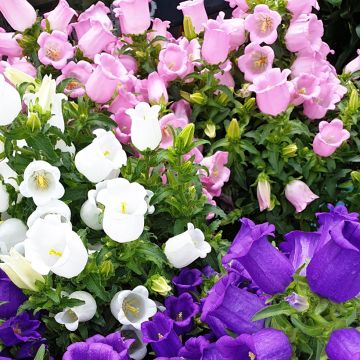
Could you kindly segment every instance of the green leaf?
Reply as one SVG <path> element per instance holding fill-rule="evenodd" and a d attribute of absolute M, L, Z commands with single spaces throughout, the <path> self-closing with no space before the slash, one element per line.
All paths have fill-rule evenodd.
<path fill-rule="evenodd" d="M 49 160 L 53 163 L 59 160 L 57 153 L 54 151 L 54 147 L 52 144 L 50 140 L 46 135 L 40 133 L 35 136 L 36 137 L 31 137 L 27 139 L 27 142 L 28 146 L 34 150 L 40 151 Z"/>
<path fill-rule="evenodd" d="M 255 321 L 275 316 L 284 314 L 285 315 L 289 315 L 294 312 L 293 311 L 287 303 L 283 302 L 282 303 L 273 305 L 266 307 L 258 312 L 253 316 L 252 320 Z"/>
<path fill-rule="evenodd" d="M 35 360 L 43 360 L 45 355 L 45 346 L 43 343 L 38 350 L 36 355 L 34 359 Z"/>

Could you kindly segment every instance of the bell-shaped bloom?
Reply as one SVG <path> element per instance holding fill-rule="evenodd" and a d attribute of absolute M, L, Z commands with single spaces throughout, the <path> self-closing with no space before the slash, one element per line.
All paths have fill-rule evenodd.
<path fill-rule="evenodd" d="M 352 73 L 356 72 L 360 70 L 360 49 L 358 49 L 357 52 L 358 56 L 347 64 L 344 68 L 344 73 Z"/>
<path fill-rule="evenodd" d="M 64 33 L 68 33 L 68 28 L 69 24 L 73 18 L 77 16 L 77 14 L 75 10 L 71 8 L 66 0 L 59 0 L 58 4 L 53 10 L 49 12 L 44 14 L 44 18 L 49 22 L 50 28 L 52 30 L 58 30 Z M 45 24 L 42 21 L 43 28 Z"/>
<path fill-rule="evenodd" d="M 275 227 L 266 223 L 257 225 L 248 219 L 244 218 L 240 220 L 242 225 L 231 246 L 228 253 L 224 258 L 223 261 L 227 262 L 232 259 L 237 259 L 248 273 L 257 286 L 267 294 L 274 294 L 283 292 L 291 282 L 294 269 L 288 259 L 268 241 L 268 236 L 274 236 Z"/>
<path fill-rule="evenodd" d="M 320 244 L 321 232 L 313 232 L 293 231 L 285 235 L 285 242 L 280 244 L 280 248 L 284 253 L 288 255 L 289 259 L 295 270 L 297 270 L 302 266 L 309 263 Z M 306 266 L 301 270 L 300 275 L 306 276 Z"/>
<path fill-rule="evenodd" d="M 0 3 L 0 11 L 1 13 L 13 29 L 17 31 L 22 32 L 28 28 L 32 27 L 36 20 L 36 12 L 30 3 L 26 0 L 2 0 Z"/>
<path fill-rule="evenodd" d="M 281 71 L 279 68 L 273 68 L 258 76 L 253 80 L 253 84 L 249 86 L 248 90 L 256 93 L 256 101 L 259 108 L 265 114 L 276 116 L 286 110 L 290 102 L 291 98 L 289 83 L 287 80 L 291 70 L 285 69 Z"/>
<path fill-rule="evenodd" d="M 182 268 L 187 266 L 199 258 L 205 258 L 207 254 L 211 252 L 211 247 L 209 243 L 205 241 L 205 237 L 203 233 L 200 229 L 194 228 L 193 224 L 188 223 L 188 230 L 167 240 L 165 244 L 164 252 L 170 264 L 176 268 Z"/>
<path fill-rule="evenodd" d="M 162 135 L 162 139 L 160 144 L 160 148 L 162 148 L 166 149 L 173 145 L 173 138 L 172 133 L 169 127 L 171 127 L 175 129 L 183 129 L 188 123 L 188 119 L 186 118 L 178 117 L 173 113 L 171 113 L 166 115 L 159 120 L 159 124 L 161 129 Z"/>
<path fill-rule="evenodd" d="M 10 33 L 0 31 L 0 54 L 1 56 L 14 57 L 21 57 L 23 52 L 23 51 L 19 44 L 17 40 L 21 39 L 22 36 L 20 34 Z"/>
<path fill-rule="evenodd" d="M 294 88 L 292 96 L 292 100 L 291 102 L 295 105 L 300 105 L 305 101 L 313 99 L 318 97 L 320 93 L 321 89 L 318 78 L 312 74 L 304 73 L 299 76 L 293 79 L 291 82 Z"/>
<path fill-rule="evenodd" d="M 193 269 L 183 268 L 178 275 L 173 277 L 172 282 L 175 286 L 179 295 L 186 292 L 191 292 L 196 291 L 197 287 L 202 284 L 203 281 L 202 276 L 202 272 L 197 269 Z"/>
<path fill-rule="evenodd" d="M 11 124 L 19 114 L 22 108 L 21 103 L 21 99 L 19 94 L 17 90 L 11 85 L 5 81 L 3 75 L 0 75 L 0 107 L 1 109 L 0 126 L 3 126 Z"/>
<path fill-rule="evenodd" d="M 309 285 L 312 291 L 321 296 L 336 302 L 344 302 L 357 296 L 360 291 L 360 222 L 344 221 L 331 230 L 331 239 L 317 251 L 315 253 L 307 268 L 307 277 Z"/>
<path fill-rule="evenodd" d="M 312 8 L 314 7 L 315 9 L 319 10 L 319 6 L 317 1 L 315 0 L 288 0 L 286 6 L 287 9 L 292 13 L 293 17 L 293 18 L 297 18 L 299 16 L 303 14 L 308 14 L 312 12 Z"/>
<path fill-rule="evenodd" d="M 142 335 L 141 331 L 135 328 L 131 325 L 123 325 L 120 329 L 120 331 L 122 338 L 127 340 L 128 341 L 133 341 L 133 342 L 130 347 L 128 352 L 130 357 L 135 360 L 140 360 L 144 359 L 147 353 L 147 348 L 146 344 L 143 343 L 142 339 Z"/>
<path fill-rule="evenodd" d="M 311 203 L 315 200 L 319 198 L 316 194 L 314 194 L 308 186 L 303 182 L 299 180 L 293 180 L 285 186 L 285 196 L 290 203 L 295 207 L 297 213 L 301 212 Z"/>
<path fill-rule="evenodd" d="M 210 342 L 204 336 L 200 336 L 198 337 L 193 337 L 187 340 L 184 345 L 179 351 L 178 355 L 186 359 L 199 359 L 203 358 L 204 350 L 209 347 Z"/>
<path fill-rule="evenodd" d="M 263 175 L 262 177 L 258 178 L 259 180 L 257 184 L 257 198 L 259 206 L 261 212 L 267 209 L 271 209 L 272 205 L 271 204 L 271 186 L 269 181 L 266 175 L 265 176 Z"/>
<path fill-rule="evenodd" d="M 227 59 L 230 49 L 230 37 L 228 32 L 226 28 L 221 24 L 214 20 L 208 20 L 205 30 L 204 39 L 201 50 L 202 58 L 204 60 L 208 63 L 213 65 L 218 64 L 223 62 Z"/>
<path fill-rule="evenodd" d="M 21 220 L 14 218 L 10 218 L 1 223 L 0 224 L 0 255 L 8 255 L 11 249 L 12 248 L 25 240 L 26 236 L 27 227 Z"/>
<path fill-rule="evenodd" d="M 196 33 L 200 33 L 204 28 L 204 24 L 208 21 L 208 18 L 204 4 L 204 0 L 194 0 L 190 1 L 186 1 L 180 2 L 180 3 L 177 7 L 177 9 L 182 11 L 183 15 L 186 16 L 190 17 L 193 26 L 194 26 Z"/>
<path fill-rule="evenodd" d="M 166 105 L 168 101 L 168 95 L 165 81 L 159 75 L 157 72 L 151 72 L 153 73 L 149 74 L 147 83 L 148 95 L 149 102 L 153 105 L 160 104 Z"/>
<path fill-rule="evenodd" d="M 52 272 L 60 276 L 67 278 L 71 278 L 80 274 L 84 269 L 88 259 L 88 253 L 81 239 L 71 228 L 71 224 L 61 222 L 61 218 L 56 215 L 47 215 L 44 219 L 38 218 L 27 233 L 27 237 L 24 243 L 26 259 L 31 262 L 32 267 L 42 275 L 46 275 Z"/>
<path fill-rule="evenodd" d="M 284 300 L 293 308 L 297 311 L 299 312 L 303 312 L 308 310 L 310 306 L 308 301 L 306 297 L 295 293 L 294 291 L 293 293 L 286 297 L 285 298 Z"/>
<path fill-rule="evenodd" d="M 338 119 L 334 119 L 329 123 L 325 121 L 321 121 L 319 125 L 319 133 L 315 137 L 313 143 L 313 149 L 316 154 L 323 157 L 327 157 L 332 155 L 342 144 L 345 141 L 350 138 L 350 134 L 348 130 L 343 129 L 343 122 Z"/>
<path fill-rule="evenodd" d="M 79 39 L 78 44 L 79 49 L 83 52 L 84 56 L 93 59 L 98 54 L 105 50 L 110 44 L 116 42 L 116 37 L 105 27 L 99 22 L 95 21 L 96 22 L 90 22 L 90 26 L 82 35 Z M 86 20 L 79 23 L 80 24 L 89 22 L 89 20 Z"/>
<path fill-rule="evenodd" d="M 250 34 L 250 38 L 251 42 L 261 43 L 264 42 L 267 44 L 272 44 L 276 41 L 277 37 L 277 28 L 281 22 L 281 17 L 278 12 L 270 10 L 268 6 L 263 4 L 255 6 L 253 14 L 248 15 L 245 20 L 245 28 Z"/>
<path fill-rule="evenodd" d="M 149 320 L 149 318 L 155 315 L 157 311 L 157 307 L 155 302 L 149 298 L 149 291 L 143 286 L 138 286 L 132 290 L 123 290 L 115 294 L 110 305 L 111 311 L 114 317 L 123 325 L 132 325 L 135 329 L 140 329 L 142 323 Z"/>
<path fill-rule="evenodd" d="M 328 343 L 326 347 L 326 353 L 329 359 L 330 360 L 356 360 L 360 358 L 360 331 L 354 328 L 346 328 L 333 331 L 329 339 Z"/>
<path fill-rule="evenodd" d="M 144 33 L 150 26 L 151 22 L 149 4 L 149 0 L 115 0 L 112 5 L 120 8 L 115 10 L 115 14 L 119 17 L 121 32 L 124 34 L 131 34 L 136 35 Z"/>
<path fill-rule="evenodd" d="M 77 342 L 70 345 L 63 356 L 62 360 L 68 360 L 93 359 L 130 360 L 128 353 L 133 342 L 133 340 L 124 340 L 119 332 L 111 333 L 105 337 L 101 335 L 96 335 L 89 338 L 84 342 Z"/>
<path fill-rule="evenodd" d="M 9 255 L 1 255 L 0 259 L 3 263 L 0 263 L 0 269 L 3 270 L 10 279 L 18 288 L 23 289 L 34 291 L 38 291 L 36 283 L 38 281 L 43 282 L 45 281 L 44 277 L 32 268 L 31 263 L 27 260 L 13 248 L 12 248 Z"/>
<path fill-rule="evenodd" d="M 176 334 L 173 328 L 174 322 L 164 314 L 158 311 L 151 321 L 144 322 L 141 327 L 143 338 L 144 343 L 150 343 L 153 350 L 158 357 L 160 356 L 168 357 L 177 356 L 178 352 L 181 347 L 181 342 L 179 338 Z"/>
<path fill-rule="evenodd" d="M 75 164 L 78 171 L 82 174 L 90 181 L 94 183 L 100 182 L 106 179 L 110 179 L 115 178 L 119 175 L 121 167 L 127 163 L 127 156 L 120 143 L 112 132 L 101 129 L 96 129 L 94 133 L 96 137 L 91 144 L 87 146 L 76 154 L 75 159 Z"/>
<path fill-rule="evenodd" d="M 42 160 L 33 160 L 26 168 L 24 174 L 24 179 L 20 186 L 20 193 L 25 197 L 32 197 L 36 205 L 44 205 L 51 200 L 56 199 L 60 199 L 64 194 L 64 188 L 60 181 L 60 173 L 59 169 Z"/>
<path fill-rule="evenodd" d="M 133 109 L 127 109 L 126 114 L 130 116 L 132 121 L 131 128 L 131 139 L 132 143 L 138 150 L 143 151 L 147 149 L 153 150 L 157 148 L 161 141 L 162 136 L 159 122 L 158 118 L 159 116 L 160 106 L 158 105 L 151 106 L 147 103 L 141 102 Z"/>
<path fill-rule="evenodd" d="M 230 19 L 225 19 L 225 12 L 220 12 L 216 20 L 229 35 L 230 39 L 230 51 L 238 49 L 241 45 L 245 43 L 246 39 L 246 36 L 244 24 L 244 19 L 240 18 L 236 18 L 234 17 Z"/>
<path fill-rule="evenodd" d="M 91 24 L 98 22 L 102 24 L 106 29 L 111 30 L 113 29 L 113 25 L 111 20 L 108 15 L 110 13 L 110 9 L 101 1 L 96 2 L 98 3 L 92 5 L 80 14 L 78 19 L 80 23 L 82 21 L 90 20 Z"/>
<path fill-rule="evenodd" d="M 17 173 L 9 167 L 8 163 L 7 165 L 8 160 L 4 159 L 3 161 L 0 161 L 0 213 L 7 211 L 10 205 L 10 198 L 7 187 L 10 185 L 14 190 L 18 192 L 19 188 L 17 181 Z M 3 153 L 4 151 L 3 143 L 1 141 L 0 148 L 0 153 Z"/>
<path fill-rule="evenodd" d="M 204 158 L 200 164 L 208 168 L 209 174 L 202 169 L 200 180 L 203 185 L 209 193 L 213 196 L 220 196 L 222 187 L 224 186 L 224 183 L 228 181 L 230 177 L 230 169 L 225 166 L 228 161 L 228 152 L 222 151 L 217 151 L 214 155 Z"/>
<path fill-rule="evenodd" d="M 315 14 L 303 14 L 298 17 L 292 20 L 288 29 L 285 36 L 285 41 L 287 49 L 292 52 L 299 52 L 304 49 L 308 50 L 317 51 L 319 50 L 322 44 L 322 37 L 324 33 L 323 22 L 319 20 Z"/>
<path fill-rule="evenodd" d="M 216 345 L 221 355 L 228 360 L 248 359 L 271 360 L 290 360 L 292 356 L 292 348 L 289 340 L 285 333 L 279 330 L 270 328 L 265 328 L 251 335 L 247 334 L 243 334 L 236 338 L 228 336 L 224 336 L 217 341 Z"/>
<path fill-rule="evenodd" d="M 86 82 L 86 92 L 90 99 L 95 102 L 103 104 L 109 101 L 113 97 L 115 90 L 122 75 L 125 75 L 127 72 L 124 66 L 114 56 L 104 53 L 95 56 L 95 63 L 97 66 Z M 101 82 L 102 86 L 98 87 Z"/>
<path fill-rule="evenodd" d="M 0 303 L 1 301 L 0 310 L 0 318 L 5 320 L 16 315 L 18 309 L 27 299 L 21 290 L 16 286 L 14 284 L 4 272 L 0 269 Z"/>
<path fill-rule="evenodd" d="M 79 323 L 84 322 L 91 320 L 94 316 L 98 307 L 94 298 L 90 293 L 83 291 L 76 291 L 69 295 L 69 299 L 75 299 L 80 300 L 84 302 L 84 304 L 64 309 L 64 311 L 57 313 L 54 318 L 56 322 L 60 324 L 65 325 L 66 329 L 70 331 L 76 331 L 79 325 Z"/>
<path fill-rule="evenodd" d="M 171 296 L 166 298 L 165 303 L 166 310 L 165 310 L 164 314 L 174 321 L 174 328 L 175 332 L 179 335 L 185 334 L 191 330 L 193 326 L 193 319 L 199 311 L 199 307 L 194 301 L 192 297 L 189 293 L 182 293 L 179 297 Z"/>
<path fill-rule="evenodd" d="M 228 329 L 238 334 L 246 333 L 251 334 L 263 328 L 264 324 L 264 320 L 252 321 L 253 316 L 259 311 L 264 308 L 264 304 L 256 295 L 239 288 L 233 284 L 235 277 L 233 273 L 228 276 L 224 277 L 217 282 L 210 291 L 203 304 L 201 320 L 208 323 L 211 318 L 217 319 L 223 327 Z"/>
<path fill-rule="evenodd" d="M 247 45 L 244 51 L 244 55 L 240 56 L 238 60 L 238 66 L 240 70 L 244 73 L 245 80 L 252 82 L 255 77 L 263 73 L 272 68 L 274 57 L 274 52 L 271 47 L 267 46 L 261 46 L 256 43 L 251 43 Z"/>
<path fill-rule="evenodd" d="M 106 188 L 100 190 L 97 196 L 97 201 L 105 206 L 103 221 L 103 228 L 106 234 L 113 240 L 122 243 L 133 241 L 138 239 L 142 233 L 144 228 L 144 216 L 148 209 L 148 205 L 146 201 L 147 193 L 144 187 L 137 183 L 133 183 L 121 178 L 109 180 L 106 184 Z"/>
<path fill-rule="evenodd" d="M 47 65 L 51 65 L 55 68 L 61 70 L 66 64 L 68 59 L 72 58 L 74 55 L 74 50 L 72 45 L 68 41 L 67 35 L 61 31 L 55 30 L 50 34 L 46 32 L 41 33 L 37 41 L 40 46 L 40 48 L 38 52 L 38 56 L 41 63 Z"/>

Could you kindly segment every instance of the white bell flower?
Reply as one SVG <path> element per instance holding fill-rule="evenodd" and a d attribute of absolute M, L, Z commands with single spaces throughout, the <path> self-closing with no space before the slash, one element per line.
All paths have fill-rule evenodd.
<path fill-rule="evenodd" d="M 148 209 L 146 200 L 147 192 L 144 187 L 137 183 L 131 183 L 125 179 L 117 178 L 108 181 L 105 189 L 100 190 L 97 196 L 97 201 L 105 206 L 103 218 L 103 228 L 106 234 L 113 240 L 122 243 L 133 241 L 138 239 L 142 233 L 144 228 L 144 216 Z"/>
<path fill-rule="evenodd" d="M 209 243 L 205 241 L 204 233 L 199 229 L 194 228 L 193 224 L 188 223 L 188 230 L 182 233 L 167 240 L 165 246 L 164 252 L 170 264 L 176 268 L 182 268 L 187 266 L 199 258 L 205 258 L 207 254 L 211 252 L 211 247 Z"/>
<path fill-rule="evenodd" d="M 10 218 L 1 223 L 0 224 L 0 255 L 8 255 L 10 251 L 15 245 L 24 241 L 26 237 L 27 228 L 25 224 L 21 220 L 14 218 Z"/>
<path fill-rule="evenodd" d="M 66 223 L 71 223 L 71 212 L 69 207 L 63 202 L 59 200 L 50 200 L 46 205 L 38 206 L 34 212 L 30 215 L 27 221 L 27 226 L 30 228 L 35 222 L 39 218 L 44 219 L 47 215 L 51 214 L 60 216 L 61 222 Z"/>
<path fill-rule="evenodd" d="M 162 139 L 162 134 L 159 122 L 159 112 L 161 108 L 159 105 L 150 106 L 149 104 L 144 102 L 140 102 L 134 109 L 127 109 L 126 114 L 130 116 L 132 121 L 131 126 L 131 139 L 132 143 L 138 150 L 143 151 L 147 149 L 153 150 L 157 148 L 160 143 Z"/>
<path fill-rule="evenodd" d="M 16 89 L 11 85 L 5 81 L 4 77 L 0 73 L 0 107 L 1 111 L 0 122 L 0 126 L 5 126 L 11 124 L 19 114 L 22 109 L 21 99 L 20 95 Z"/>
<path fill-rule="evenodd" d="M 138 360 L 140 360 L 144 359 L 147 353 L 147 346 L 142 340 L 142 335 L 141 331 L 135 328 L 131 325 L 123 325 L 120 330 L 121 336 L 126 339 L 131 339 L 135 340 L 134 342 L 128 350 L 128 353 L 131 359 Z"/>
<path fill-rule="evenodd" d="M 70 145 L 66 145 L 65 141 L 61 139 L 60 139 L 56 142 L 55 146 L 55 150 L 59 149 L 62 153 L 69 153 L 73 156 L 75 155 L 76 151 L 75 145 L 72 142 Z"/>
<path fill-rule="evenodd" d="M 105 189 L 108 179 L 97 184 L 96 189 L 88 191 L 88 200 L 85 201 L 80 210 L 80 216 L 83 222 L 89 227 L 94 230 L 102 230 L 103 228 L 101 214 L 102 216 L 102 211 L 97 202 L 97 196 L 101 189 Z"/>
<path fill-rule="evenodd" d="M 0 181 L 0 213 L 5 212 L 7 211 L 9 207 L 9 203 L 10 199 L 6 186 Z"/>
<path fill-rule="evenodd" d="M 36 281 L 45 282 L 43 276 L 34 270 L 29 262 L 13 248 L 10 251 L 10 255 L 1 255 L 0 260 L 4 262 L 0 264 L 0 269 L 4 271 L 13 283 L 19 288 L 28 290 L 37 291 Z"/>
<path fill-rule="evenodd" d="M 49 164 L 50 163 L 40 160 L 33 160 L 26 168 L 24 174 L 24 181 L 20 185 L 20 191 L 23 196 L 28 197 L 32 197 L 37 206 L 44 205 L 52 200 L 61 198 L 64 194 L 64 186 L 59 182 L 60 176 L 60 172 L 58 168 Z"/>
<path fill-rule="evenodd" d="M 116 293 L 111 302 L 110 307 L 111 311 L 113 315 L 121 324 L 126 325 L 131 325 L 139 330 L 141 328 L 141 324 L 146 321 L 151 317 L 157 312 L 157 308 L 155 302 L 148 298 L 149 294 L 148 290 L 143 286 L 138 286 L 132 290 L 124 290 Z"/>
<path fill-rule="evenodd" d="M 96 136 L 92 143 L 77 153 L 75 157 L 75 163 L 77 170 L 87 178 L 91 182 L 96 183 L 108 179 L 112 179 L 118 177 L 122 166 L 126 164 L 127 160 L 127 156 L 120 143 L 115 136 L 113 132 L 100 129 L 98 129 L 93 132 Z"/>
<path fill-rule="evenodd" d="M 55 319 L 57 323 L 64 325 L 70 331 L 76 331 L 78 327 L 80 322 L 85 322 L 91 320 L 94 316 L 98 307 L 94 298 L 90 293 L 83 291 L 76 291 L 69 295 L 69 298 L 76 299 L 84 301 L 84 304 L 75 307 L 67 308 L 63 311 L 55 315 Z"/>
<path fill-rule="evenodd" d="M 0 162 L 0 213 L 3 212 L 7 211 L 9 207 L 9 195 L 7 191 L 6 184 L 11 185 L 17 192 L 19 188 L 19 187 L 16 180 L 17 178 L 17 173 L 13 170 L 10 167 L 7 163 L 9 159 L 5 159 L 1 161 Z"/>
<path fill-rule="evenodd" d="M 62 223 L 60 215 L 47 215 L 44 219 L 38 218 L 27 232 L 27 237 L 24 242 L 26 259 L 30 261 L 33 268 L 41 274 L 46 276 L 50 271 L 58 275 L 67 278 L 71 278 L 80 274 L 85 267 L 88 259 L 88 253 L 81 239 L 72 229 L 70 223 Z"/>

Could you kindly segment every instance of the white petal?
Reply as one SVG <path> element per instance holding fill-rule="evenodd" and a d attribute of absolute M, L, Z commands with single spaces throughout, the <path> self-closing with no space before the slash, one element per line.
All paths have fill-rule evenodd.
<path fill-rule="evenodd" d="M 80 323 L 81 322 L 85 322 L 91 320 L 94 316 L 96 312 L 97 308 L 97 306 L 96 302 L 94 298 L 90 293 L 83 291 L 77 291 L 72 293 L 69 297 L 75 299 L 81 300 L 85 302 L 85 304 L 78 306 L 72 308 L 72 311 L 74 311 L 78 317 Z"/>
<path fill-rule="evenodd" d="M 17 90 L 11 85 L 7 83 L 2 75 L 0 75 L 0 125 L 2 126 L 11 124 L 18 115 L 22 109 L 20 96 Z"/>

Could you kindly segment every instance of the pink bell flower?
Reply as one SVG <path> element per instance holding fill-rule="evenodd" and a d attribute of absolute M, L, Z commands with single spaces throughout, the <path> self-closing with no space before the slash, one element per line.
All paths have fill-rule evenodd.
<path fill-rule="evenodd" d="M 12 67 L 25 73 L 34 78 L 36 77 L 36 68 L 29 62 L 24 58 L 8 58 L 8 65 Z"/>
<path fill-rule="evenodd" d="M 147 85 L 148 93 L 148 98 L 151 105 L 162 104 L 162 105 L 166 105 L 168 101 L 168 94 L 166 84 L 162 77 L 156 72 L 152 72 L 148 77 Z"/>
<path fill-rule="evenodd" d="M 230 49 L 230 36 L 225 26 L 214 20 L 209 20 L 206 25 L 203 44 L 201 50 L 202 58 L 208 63 L 213 65 L 218 64 L 223 62 L 227 59 Z"/>
<path fill-rule="evenodd" d="M 173 112 L 162 117 L 159 121 L 160 126 L 162 134 L 162 139 L 160 144 L 160 148 L 166 149 L 171 146 L 173 145 L 173 138 L 172 133 L 168 126 L 170 126 L 175 129 L 181 129 L 185 127 L 188 123 L 188 120 L 185 118 L 178 118 Z"/>
<path fill-rule="evenodd" d="M 312 10 L 313 6 L 316 10 L 320 10 L 319 5 L 317 1 L 315 0 L 288 0 L 286 6 L 287 10 L 289 10 L 292 14 L 294 18 L 295 18 L 302 14 L 308 14 L 312 12 Z"/>
<path fill-rule="evenodd" d="M 292 52 L 298 52 L 306 49 L 308 52 L 311 48 L 312 51 L 317 51 L 321 49 L 322 43 L 322 37 L 324 33 L 323 22 L 319 20 L 315 14 L 311 14 L 307 15 L 303 14 L 298 17 L 290 22 L 290 25 L 285 36 L 285 41 L 287 49 Z"/>
<path fill-rule="evenodd" d="M 250 38 L 251 42 L 255 42 L 260 43 L 264 42 L 267 44 L 272 44 L 276 41 L 277 37 L 277 28 L 281 22 L 281 17 L 278 12 L 270 10 L 267 5 L 259 4 L 254 9 L 254 13 L 247 16 L 245 20 L 245 28 L 250 34 Z"/>
<path fill-rule="evenodd" d="M 122 76 L 127 74 L 125 67 L 121 63 L 120 61 L 110 54 L 103 53 L 95 56 L 94 62 L 98 65 L 90 76 L 86 83 L 86 92 L 90 99 L 95 102 L 103 104 L 109 101 L 113 96 L 119 81 Z"/>
<path fill-rule="evenodd" d="M 192 110 L 190 105 L 186 100 L 182 99 L 173 103 L 170 107 L 170 108 L 178 118 L 185 118 L 189 123 L 189 120 L 191 116 Z"/>
<path fill-rule="evenodd" d="M 358 56 L 347 64 L 344 69 L 344 73 L 353 73 L 360 70 L 360 49 L 358 49 L 357 52 Z"/>
<path fill-rule="evenodd" d="M 153 30 L 147 34 L 147 37 L 148 41 L 152 41 L 154 39 L 158 36 L 164 37 L 168 39 L 169 41 L 173 40 L 173 36 L 171 34 L 168 30 L 170 26 L 170 21 L 164 21 L 158 18 L 154 18 L 156 19 L 152 19 L 152 26 L 151 30 Z M 164 41 L 159 41 L 158 43 L 163 47 L 165 46 L 166 42 Z"/>
<path fill-rule="evenodd" d="M 350 138 L 350 132 L 343 128 L 343 122 L 338 119 L 334 119 L 329 123 L 325 121 L 321 121 L 319 124 L 319 133 L 315 137 L 313 143 L 313 149 L 316 154 L 322 157 L 326 157 L 330 156 L 341 146 L 343 142 Z"/>
<path fill-rule="evenodd" d="M 319 198 L 316 194 L 313 193 L 307 185 L 303 182 L 299 180 L 294 180 L 285 186 L 285 196 L 290 203 L 295 207 L 297 213 L 302 212 L 306 208 L 308 204 Z"/>
<path fill-rule="evenodd" d="M 0 11 L 4 17 L 13 29 L 17 31 L 22 32 L 28 28 L 32 27 L 36 21 L 36 12 L 32 5 L 26 0 L 0 0 Z"/>
<path fill-rule="evenodd" d="M 151 23 L 149 5 L 149 0 L 117 0 L 112 3 L 116 7 L 114 11 L 115 15 L 119 18 L 121 30 L 122 34 L 142 34 L 150 27 Z"/>
<path fill-rule="evenodd" d="M 288 68 L 282 71 L 278 68 L 274 68 L 269 70 L 261 75 L 257 76 L 254 80 L 252 85 L 250 85 L 248 89 L 256 93 L 256 101 L 259 108 L 265 114 L 276 116 L 286 110 L 289 104 L 291 99 L 290 84 L 287 80 L 287 78 L 291 72 Z"/>
<path fill-rule="evenodd" d="M 319 85 L 319 81 L 317 77 L 311 74 L 303 73 L 298 77 L 294 78 L 291 82 L 292 82 L 294 91 L 292 95 L 292 101 L 291 101 L 294 105 L 298 105 L 302 104 L 305 100 L 310 100 L 319 96 L 321 89 Z"/>
<path fill-rule="evenodd" d="M 117 122 L 118 126 L 115 131 L 115 134 L 118 140 L 123 144 L 129 144 L 131 140 L 131 128 L 132 122 L 130 117 L 126 114 L 124 109 L 124 111 L 118 113 L 111 117 Z"/>
<path fill-rule="evenodd" d="M 79 18 L 79 22 L 87 20 L 91 20 L 91 23 L 96 22 L 98 22 L 102 24 L 104 28 L 108 30 L 112 30 L 113 29 L 113 25 L 111 20 L 108 16 L 107 14 L 109 14 L 110 10 L 103 2 L 99 1 L 97 3 L 92 5 L 86 10 L 80 14 Z"/>
<path fill-rule="evenodd" d="M 271 47 L 267 46 L 261 46 L 256 43 L 251 43 L 245 47 L 244 55 L 240 56 L 238 60 L 238 66 L 240 70 L 244 73 L 245 80 L 252 82 L 254 78 L 267 71 L 272 68 L 274 57 L 274 52 Z"/>
<path fill-rule="evenodd" d="M 116 115 L 125 111 L 130 108 L 134 108 L 139 102 L 139 101 L 133 92 L 129 91 L 128 91 L 122 87 L 118 88 L 118 93 L 116 97 L 111 104 L 108 109 L 109 111 L 110 112 Z"/>
<path fill-rule="evenodd" d="M 204 4 L 204 0 L 191 0 L 187 1 L 184 1 L 179 4 L 177 8 L 177 9 L 182 11 L 184 16 L 186 16 L 190 17 L 193 25 L 195 29 L 196 33 L 200 33 L 204 28 L 204 24 L 208 21 L 208 17 L 205 8 Z"/>
<path fill-rule="evenodd" d="M 230 7 L 233 8 L 237 7 L 244 13 L 248 11 L 249 7 L 246 0 L 224 0 L 228 2 Z"/>
<path fill-rule="evenodd" d="M 51 30 L 58 30 L 68 34 L 68 28 L 70 23 L 73 18 L 77 16 L 77 12 L 71 8 L 66 0 L 60 0 L 57 6 L 50 12 L 44 14 L 44 20 L 40 23 L 45 30 L 45 18 L 49 22 Z"/>
<path fill-rule="evenodd" d="M 51 65 L 55 68 L 61 70 L 66 64 L 68 59 L 72 58 L 74 55 L 74 50 L 72 45 L 68 42 L 68 38 L 66 34 L 60 31 L 56 30 L 50 34 L 46 32 L 41 33 L 37 41 L 40 46 L 40 48 L 38 52 L 38 56 L 41 63 L 47 65 Z"/>
<path fill-rule="evenodd" d="M 0 28 L 0 57 L 5 56 L 12 58 L 13 57 L 21 57 L 23 52 L 22 48 L 20 46 L 17 41 L 17 40 L 22 38 L 23 37 L 19 34 L 5 32 L 4 30 Z"/>
<path fill-rule="evenodd" d="M 244 19 L 239 18 L 225 19 L 225 12 L 220 12 L 216 20 L 220 25 L 221 23 L 223 30 L 224 28 L 229 35 L 230 39 L 230 51 L 237 50 L 241 45 L 245 43 L 246 39 L 245 30 Z"/>

